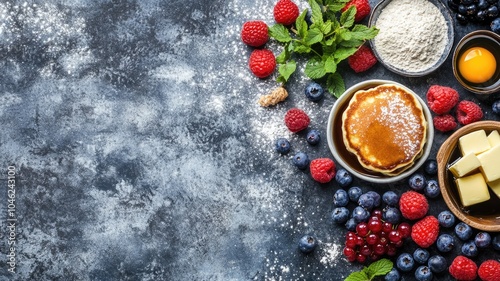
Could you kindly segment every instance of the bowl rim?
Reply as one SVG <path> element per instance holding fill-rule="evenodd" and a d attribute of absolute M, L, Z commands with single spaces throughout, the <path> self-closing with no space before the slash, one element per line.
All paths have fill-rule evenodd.
<path fill-rule="evenodd" d="M 489 86 L 485 87 L 478 88 L 473 86 L 469 84 L 463 79 L 460 76 L 457 65 L 458 61 L 458 56 L 465 44 L 479 37 L 487 37 L 496 42 L 500 47 L 500 35 L 492 31 L 488 30 L 476 30 L 471 32 L 470 32 L 461 38 L 454 49 L 452 57 L 452 67 L 454 76 L 461 86 L 470 91 L 477 94 L 491 94 L 496 92 L 500 90 L 500 80 L 496 82 Z"/>
<path fill-rule="evenodd" d="M 448 27 L 448 31 L 447 36 L 449 42 L 446 46 L 443 53 L 437 62 L 432 66 L 425 70 L 415 72 L 411 72 L 400 69 L 385 62 L 379 55 L 373 39 L 369 40 L 369 43 L 373 52 L 375 56 L 382 65 L 389 70 L 394 73 L 407 77 L 422 77 L 428 75 L 432 73 L 442 66 L 447 60 L 450 55 L 453 48 L 455 36 L 455 32 L 454 28 L 455 24 L 452 14 L 442 1 L 436 0 L 427 0 L 437 7 L 444 17 Z M 381 12 L 390 2 L 395 0 L 382 0 L 376 4 L 369 16 L 368 23 L 369 27 L 376 26 L 376 21 Z"/>
<path fill-rule="evenodd" d="M 468 217 L 460 210 L 459 206 L 455 205 L 452 196 L 448 190 L 451 187 L 446 183 L 445 175 L 448 171 L 447 166 L 450 155 L 446 153 L 446 149 L 451 146 L 455 147 L 457 145 L 459 137 L 471 132 L 482 129 L 495 127 L 500 130 L 500 121 L 484 120 L 475 122 L 462 127 L 457 130 L 446 139 L 439 148 L 436 158 L 438 165 L 438 181 L 441 188 L 441 193 L 446 204 L 450 210 L 458 219 L 476 229 L 485 231 L 496 232 L 500 232 L 500 224 L 485 225 L 473 220 Z"/>
<path fill-rule="evenodd" d="M 328 118 L 327 131 L 327 140 L 330 151 L 337 162 L 341 166 L 358 178 L 368 182 L 380 184 L 394 183 L 403 180 L 418 170 L 424 163 L 430 154 L 434 137 L 434 129 L 431 112 L 423 100 L 412 90 L 400 83 L 391 80 L 375 79 L 370 79 L 358 83 L 348 88 L 336 101 L 333 105 Z M 333 135 L 333 123 L 336 116 L 341 113 L 339 109 L 343 104 L 349 100 L 357 90 L 372 88 L 383 84 L 393 84 L 403 88 L 416 97 L 421 104 L 427 123 L 427 129 L 426 142 L 423 149 L 423 153 L 413 165 L 412 167 L 398 175 L 394 176 L 384 176 L 378 177 L 368 176 L 360 173 L 348 165 L 338 153 L 334 144 Z"/>

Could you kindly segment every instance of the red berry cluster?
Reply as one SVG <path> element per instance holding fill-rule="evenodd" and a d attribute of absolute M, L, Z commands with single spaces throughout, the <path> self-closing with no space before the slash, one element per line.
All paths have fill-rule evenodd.
<path fill-rule="evenodd" d="M 350 231 L 346 234 L 345 246 L 342 252 L 349 262 L 355 262 L 364 263 L 368 260 L 375 261 L 385 255 L 390 256 L 395 256 L 398 248 L 403 247 L 404 239 L 410 237 L 411 231 L 411 226 L 408 222 L 403 222 L 397 225 L 387 222 L 382 219 L 382 211 L 379 209 L 375 209 L 371 212 L 371 216 L 367 222 L 359 222 L 356 227 L 356 232 Z"/>

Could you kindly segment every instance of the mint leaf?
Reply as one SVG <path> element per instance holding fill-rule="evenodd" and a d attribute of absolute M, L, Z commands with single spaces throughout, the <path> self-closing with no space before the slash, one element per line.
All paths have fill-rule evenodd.
<path fill-rule="evenodd" d="M 337 62 L 337 63 L 347 58 L 356 52 L 358 48 L 356 47 L 347 47 L 341 46 L 337 48 L 335 54 L 335 58 Z"/>
<path fill-rule="evenodd" d="M 329 92 L 333 95 L 338 98 L 339 97 L 345 92 L 345 86 L 344 82 L 342 78 L 338 72 L 337 72 L 328 76 L 326 83 L 327 88 Z"/>
<path fill-rule="evenodd" d="M 314 28 L 310 29 L 307 35 L 304 39 L 305 43 L 310 46 L 323 40 L 323 35 L 322 31 L 318 28 Z"/>
<path fill-rule="evenodd" d="M 312 79 L 317 79 L 321 78 L 326 75 L 325 65 L 323 61 L 315 57 L 313 57 L 307 62 L 306 67 L 304 71 L 307 76 Z"/>
<path fill-rule="evenodd" d="M 391 271 L 393 267 L 393 263 L 388 259 L 384 258 L 374 262 L 369 265 L 364 271 L 366 271 L 367 276 L 372 280 L 375 276 L 379 276 L 384 275 Z"/>
<path fill-rule="evenodd" d="M 295 25 L 296 25 L 297 35 L 302 38 L 303 38 L 307 35 L 307 31 L 308 27 L 307 23 L 305 20 L 305 18 L 307 14 L 307 10 L 304 10 L 299 16 L 296 20 Z"/>
<path fill-rule="evenodd" d="M 340 24 L 344 27 L 348 28 L 354 25 L 355 17 L 357 9 L 356 8 L 354 5 L 352 5 L 345 11 L 341 14 L 340 19 Z"/>
<path fill-rule="evenodd" d="M 323 25 L 323 14 L 321 8 L 317 2 L 315 1 L 317 0 L 309 0 L 309 4 L 311 8 L 311 22 L 319 26 Z"/>
<path fill-rule="evenodd" d="M 295 72 L 296 68 L 296 63 L 294 60 L 290 60 L 285 64 L 281 64 L 278 69 L 278 71 L 280 75 L 284 81 L 278 81 L 285 83 L 294 72 Z"/>
<path fill-rule="evenodd" d="M 324 62 L 325 66 L 325 69 L 326 73 L 335 73 L 337 69 L 337 65 L 335 61 L 335 58 L 331 56 L 328 56 Z"/>
<path fill-rule="evenodd" d="M 364 25 L 358 24 L 356 24 L 351 30 L 351 35 L 353 39 L 365 40 L 369 40 L 372 39 L 378 34 L 379 30 L 375 27 L 368 27 Z"/>
<path fill-rule="evenodd" d="M 292 39 L 287 28 L 281 24 L 275 24 L 269 28 L 269 35 L 276 40 L 283 43 L 290 42 Z"/>
<path fill-rule="evenodd" d="M 311 47 L 307 45 L 304 45 L 302 42 L 298 41 L 294 41 L 293 44 L 293 51 L 297 53 L 309 53 L 311 51 Z"/>
<path fill-rule="evenodd" d="M 368 281 L 370 280 L 364 271 L 358 271 L 350 274 L 344 281 Z"/>
<path fill-rule="evenodd" d="M 323 34 L 327 35 L 331 32 L 333 25 L 333 23 L 329 20 L 323 24 L 320 28 Z"/>

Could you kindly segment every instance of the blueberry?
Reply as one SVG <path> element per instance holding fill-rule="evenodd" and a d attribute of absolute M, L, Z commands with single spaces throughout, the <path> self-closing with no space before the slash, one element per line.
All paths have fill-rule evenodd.
<path fill-rule="evenodd" d="M 308 253 L 312 252 L 315 248 L 317 244 L 316 238 L 310 235 L 306 235 L 301 238 L 300 239 L 298 245 L 300 251 L 307 254 Z"/>
<path fill-rule="evenodd" d="M 415 277 L 417 281 L 429 281 L 433 279 L 433 275 L 429 267 L 422 265 L 423 266 L 419 266 L 415 271 Z"/>
<path fill-rule="evenodd" d="M 305 89 L 305 94 L 308 99 L 312 101 L 316 102 L 322 99 L 324 95 L 324 91 L 323 87 L 319 84 L 315 82 L 312 82 L 308 84 Z"/>
<path fill-rule="evenodd" d="M 339 189 L 335 192 L 333 201 L 335 207 L 343 207 L 347 206 L 349 202 L 349 198 L 347 193 L 346 191 L 342 189 Z"/>
<path fill-rule="evenodd" d="M 491 106 L 491 110 L 493 111 L 493 113 L 500 115 L 500 100 L 495 100 Z M 499 34 L 500 34 L 500 18 L 497 19 L 492 21 L 491 24 L 491 30 L 493 30 L 493 22 L 496 21 L 497 29 L 495 32 Z"/>
<path fill-rule="evenodd" d="M 433 255 L 435 256 L 431 256 L 428 261 L 428 266 L 434 274 L 435 273 L 440 273 L 448 269 L 447 261 L 446 260 L 443 256 L 439 255 Z"/>
<path fill-rule="evenodd" d="M 353 180 L 352 176 L 346 169 L 340 168 L 339 168 L 336 173 L 335 178 L 336 182 L 342 187 L 346 187 L 350 185 L 351 184 Z"/>
<path fill-rule="evenodd" d="M 420 191 L 424 189 L 426 185 L 426 181 L 427 182 L 425 178 L 422 174 L 418 173 L 416 173 L 409 178 L 409 185 L 413 190 Z"/>
<path fill-rule="evenodd" d="M 290 142 L 285 138 L 279 138 L 276 140 L 275 147 L 276 151 L 282 154 L 287 154 L 290 150 L 290 146 L 291 148 Z"/>
<path fill-rule="evenodd" d="M 490 27 L 492 31 L 498 34 L 500 34 L 500 17 L 493 19 L 490 24 Z M 497 114 L 500 114 L 500 108 L 498 108 L 500 105 L 500 104 L 496 105 L 497 109 L 496 111 L 494 106 L 493 111 L 493 112 Z M 496 101 L 493 105 L 495 106 Z"/>
<path fill-rule="evenodd" d="M 353 209 L 352 216 L 357 223 L 361 222 L 365 222 L 368 221 L 370 214 L 366 209 L 360 206 L 358 206 Z"/>
<path fill-rule="evenodd" d="M 414 265 L 414 260 L 412 256 L 408 253 L 401 253 L 403 254 L 399 255 L 396 261 L 396 265 L 398 269 L 404 272 L 408 272 L 412 270 Z"/>
<path fill-rule="evenodd" d="M 358 205 L 364 208 L 369 211 L 372 210 L 375 205 L 375 201 L 373 197 L 369 194 L 367 193 L 365 193 L 361 195 L 358 200 Z"/>
<path fill-rule="evenodd" d="M 473 0 L 461 0 L 460 3 L 464 5 L 469 5 L 473 3 L 475 1 Z"/>
<path fill-rule="evenodd" d="M 439 196 L 441 194 L 439 185 L 437 181 L 432 179 L 427 181 L 424 191 L 425 195 L 430 198 L 435 198 Z"/>
<path fill-rule="evenodd" d="M 321 138 L 320 132 L 318 130 L 312 129 L 307 133 L 306 139 L 307 141 L 310 145 L 316 145 L 320 142 Z"/>
<path fill-rule="evenodd" d="M 460 15 L 466 16 L 467 14 L 466 6 L 463 4 L 459 4 L 458 9 L 459 16 Z"/>
<path fill-rule="evenodd" d="M 447 2 L 448 6 L 452 11 L 457 12 L 458 10 L 458 4 L 457 4 L 452 0 L 448 0 Z"/>
<path fill-rule="evenodd" d="M 401 278 L 401 276 L 398 270 L 396 270 L 398 269 L 393 267 L 390 272 L 386 274 L 384 280 L 387 281 L 399 281 Z"/>
<path fill-rule="evenodd" d="M 478 255 L 478 249 L 474 241 L 473 240 L 469 240 L 469 241 L 463 243 L 461 249 L 462 254 L 468 257 L 474 257 Z"/>
<path fill-rule="evenodd" d="M 497 6 L 493 5 L 489 7 L 488 8 L 486 11 L 488 17 L 490 18 L 494 18 L 498 16 L 499 14 L 499 10 Z"/>
<path fill-rule="evenodd" d="M 352 202 L 356 202 L 357 203 L 359 199 L 362 194 L 362 191 L 360 187 L 354 186 L 350 188 L 349 188 L 348 192 L 349 198 Z"/>
<path fill-rule="evenodd" d="M 418 248 L 414 251 L 413 256 L 414 260 L 418 263 L 423 264 L 427 263 L 428 260 L 430 256 L 430 254 L 426 249 Z"/>
<path fill-rule="evenodd" d="M 368 191 L 367 194 L 373 197 L 374 201 L 374 207 L 376 207 L 380 206 L 381 202 L 381 198 L 380 194 L 376 193 L 378 192 L 372 191 Z"/>
<path fill-rule="evenodd" d="M 346 223 L 349 218 L 349 210 L 345 207 L 336 207 L 332 212 L 331 218 L 335 223 L 340 224 Z"/>
<path fill-rule="evenodd" d="M 397 223 L 401 222 L 401 214 L 400 210 L 396 207 L 392 207 L 390 206 L 386 208 L 385 208 L 383 212 L 383 220 L 388 222 L 394 225 L 395 224 L 399 224 Z"/>
<path fill-rule="evenodd" d="M 480 248 L 485 248 L 491 245 L 491 237 L 489 233 L 485 232 L 480 232 L 476 234 L 474 241 L 477 247 Z"/>
<path fill-rule="evenodd" d="M 353 218 L 349 218 L 345 224 L 346 229 L 349 231 L 355 231 L 356 229 L 357 223 L 355 219 Z"/>
<path fill-rule="evenodd" d="M 500 234 L 497 234 L 492 240 L 492 246 L 494 250 L 500 251 Z"/>
<path fill-rule="evenodd" d="M 455 217 L 450 211 L 446 210 L 444 211 L 443 211 L 438 214 L 438 218 L 439 224 L 443 227 L 444 227 L 448 228 L 453 226 L 455 222 Z"/>
<path fill-rule="evenodd" d="M 473 231 L 471 227 L 465 223 L 463 222 L 459 222 L 455 227 L 455 233 L 460 240 L 465 241 L 469 239 L 473 235 Z"/>
<path fill-rule="evenodd" d="M 477 4 L 479 9 L 482 10 L 486 9 L 487 7 L 488 9 L 489 3 L 485 0 L 478 0 L 478 4 Z"/>
<path fill-rule="evenodd" d="M 399 196 L 393 191 L 387 191 L 382 195 L 382 199 L 384 202 L 385 203 L 390 206 L 397 206 L 399 202 Z"/>
<path fill-rule="evenodd" d="M 471 16 L 476 14 L 478 10 L 477 6 L 475 4 L 471 4 L 466 6 L 466 14 L 470 16 Z"/>
<path fill-rule="evenodd" d="M 460 13 L 460 8 L 462 7 L 466 8 L 462 5 L 459 5 L 459 14 L 458 12 L 455 16 L 458 23 L 462 25 L 466 25 L 468 23 L 468 19 L 467 18 L 464 14 Z"/>
<path fill-rule="evenodd" d="M 437 161 L 434 159 L 428 159 L 424 164 L 424 169 L 425 173 L 432 176 L 432 175 L 436 175 L 438 170 Z"/>
<path fill-rule="evenodd" d="M 446 234 L 441 234 L 438 238 L 436 242 L 437 249 L 441 252 L 445 253 L 451 251 L 454 247 L 455 244 L 454 237 L 450 235 L 445 233 Z"/>
<path fill-rule="evenodd" d="M 297 152 L 292 159 L 292 163 L 298 168 L 302 170 L 306 169 L 308 166 L 310 162 L 310 160 L 307 154 L 302 152 Z"/>

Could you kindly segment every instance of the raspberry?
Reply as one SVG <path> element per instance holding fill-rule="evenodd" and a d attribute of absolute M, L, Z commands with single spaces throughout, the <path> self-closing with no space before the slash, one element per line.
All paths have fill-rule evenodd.
<path fill-rule="evenodd" d="M 265 49 L 255 49 L 251 54 L 249 60 L 249 67 L 252 73 L 256 76 L 260 78 L 266 78 L 274 72 L 276 65 L 276 60 L 274 55 L 272 51 Z"/>
<path fill-rule="evenodd" d="M 306 113 L 302 110 L 297 108 L 292 108 L 287 111 L 287 112 L 284 119 L 285 124 L 290 131 L 295 133 L 305 129 L 307 128 L 310 122 L 310 119 Z"/>
<path fill-rule="evenodd" d="M 356 8 L 355 22 L 359 22 L 364 19 L 364 18 L 370 14 L 371 8 L 368 0 L 350 0 L 344 7 L 341 12 L 343 12 L 349 8 L 349 7 L 354 5 Z"/>
<path fill-rule="evenodd" d="M 399 202 L 400 211 L 405 218 L 410 220 L 414 220 L 422 218 L 427 214 L 429 207 L 426 197 L 422 194 L 415 191 L 409 190 L 411 191 L 407 191 L 401 195 Z"/>
<path fill-rule="evenodd" d="M 444 114 L 446 115 L 441 115 L 435 116 L 433 119 L 434 128 L 442 132 L 447 132 L 453 130 L 457 127 L 457 123 L 454 116 L 453 116 L 449 114 Z"/>
<path fill-rule="evenodd" d="M 331 181 L 334 177 L 336 173 L 336 166 L 332 159 L 326 158 L 319 158 L 312 160 L 310 163 L 310 172 L 313 179 L 321 183 L 327 183 Z"/>
<path fill-rule="evenodd" d="M 481 280 L 486 281 L 500 281 L 500 262 L 499 262 L 495 260 L 487 260 L 480 264 L 478 271 L 478 274 Z"/>
<path fill-rule="evenodd" d="M 438 85 L 432 85 L 428 90 L 426 96 L 429 107 L 434 113 L 439 114 L 443 114 L 447 113 L 458 103 L 459 99 L 459 95 L 457 91 L 452 88 Z"/>
<path fill-rule="evenodd" d="M 470 259 L 464 256 L 457 256 L 452 262 L 450 266 L 449 267 L 449 273 L 456 279 L 460 281 L 462 281 L 475 280 L 477 276 L 477 265 Z"/>
<path fill-rule="evenodd" d="M 241 40 L 246 44 L 253 47 L 259 47 L 267 43 L 269 39 L 268 28 L 267 24 L 262 21 L 248 21 L 243 24 L 241 32 Z"/>
<path fill-rule="evenodd" d="M 349 65 L 356 73 L 363 72 L 369 69 L 377 63 L 377 59 L 374 55 L 372 51 L 368 46 L 364 45 L 362 45 L 355 53 L 348 58 L 348 63 Z"/>
<path fill-rule="evenodd" d="M 280 24 L 286 25 L 290 25 L 294 23 L 299 15 L 299 9 L 297 5 L 295 3 L 290 0 L 279 0 L 274 7 L 274 10 L 273 10 L 275 21 Z"/>
<path fill-rule="evenodd" d="M 457 119 L 460 124 L 465 125 L 481 120 L 483 116 L 483 114 L 482 109 L 475 103 L 471 101 L 469 101 L 463 100 L 465 101 L 461 101 L 458 105 L 456 115 L 457 113 Z"/>
<path fill-rule="evenodd" d="M 414 224 L 411 230 L 411 238 L 416 244 L 422 248 L 427 248 L 433 244 L 437 240 L 439 233 L 439 223 L 438 219 L 433 216 L 427 216 L 422 219 Z"/>

